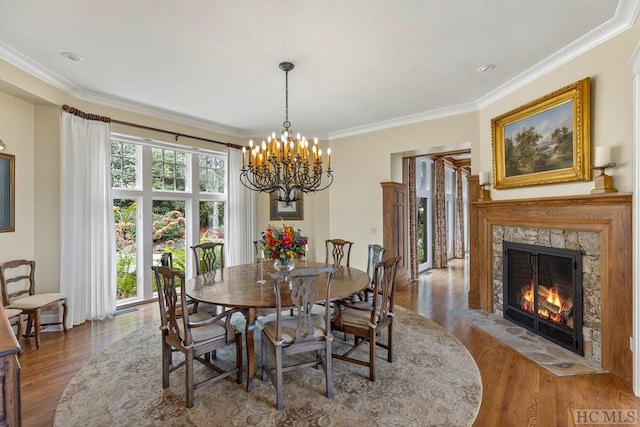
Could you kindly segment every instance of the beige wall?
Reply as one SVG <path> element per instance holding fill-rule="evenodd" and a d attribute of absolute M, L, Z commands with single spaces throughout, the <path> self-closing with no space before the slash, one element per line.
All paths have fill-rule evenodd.
<path fill-rule="evenodd" d="M 34 221 L 34 106 L 10 95 L 0 92 L 0 138 L 7 145 L 4 153 L 15 155 L 15 232 L 0 233 L 0 263 L 13 259 L 33 259 L 35 254 L 34 249 L 35 230 Z"/>
<path fill-rule="evenodd" d="M 336 170 L 334 183 L 330 190 L 329 225 L 329 238 L 341 238 L 355 242 L 352 251 L 351 266 L 366 269 L 367 245 L 375 243 L 382 244 L 382 189 L 380 183 L 392 180 L 399 182 L 396 165 L 392 174 L 392 160 L 402 153 L 414 155 L 423 154 L 431 154 L 457 148 L 464 144 L 476 146 L 480 138 L 478 131 L 478 114 L 474 112 L 453 117 L 448 117 L 331 141 L 332 157 L 332 167 Z"/>

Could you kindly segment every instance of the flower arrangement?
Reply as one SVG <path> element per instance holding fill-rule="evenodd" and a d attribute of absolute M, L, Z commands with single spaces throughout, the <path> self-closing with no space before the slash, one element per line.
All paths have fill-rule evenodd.
<path fill-rule="evenodd" d="M 265 257 L 275 260 L 279 260 L 285 264 L 289 260 L 294 259 L 305 253 L 308 238 L 302 235 L 300 229 L 295 229 L 291 226 L 285 225 L 282 228 L 270 225 L 262 233 L 262 244 L 264 245 Z"/>

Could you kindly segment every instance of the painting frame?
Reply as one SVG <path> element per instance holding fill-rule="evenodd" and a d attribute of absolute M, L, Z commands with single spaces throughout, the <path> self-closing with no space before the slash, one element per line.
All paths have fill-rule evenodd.
<path fill-rule="evenodd" d="M 304 220 L 303 211 L 303 205 L 304 207 L 303 199 L 304 193 L 300 192 L 300 200 L 292 202 L 288 207 L 285 202 L 281 202 L 277 200 L 277 196 L 278 192 L 274 192 L 270 194 L 270 220 Z"/>
<path fill-rule="evenodd" d="M 0 153 L 0 232 L 15 232 L 15 155 Z"/>
<path fill-rule="evenodd" d="M 590 181 L 591 175 L 590 77 L 587 77 L 492 119 L 493 185 L 495 189 L 499 189 L 580 181 Z M 514 139 L 519 139 L 520 143 L 514 145 Z M 570 136 L 567 125 L 571 123 Z M 552 132 L 547 131 L 553 128 Z"/>

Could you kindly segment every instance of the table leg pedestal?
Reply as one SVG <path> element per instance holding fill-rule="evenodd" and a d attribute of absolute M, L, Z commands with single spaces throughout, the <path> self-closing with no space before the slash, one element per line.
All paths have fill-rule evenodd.
<path fill-rule="evenodd" d="M 255 374 L 254 331 L 256 316 L 256 310 L 251 308 L 244 311 L 245 321 L 246 319 L 245 332 L 245 336 L 246 344 L 245 342 L 247 366 L 247 392 L 250 392 L 253 388 L 253 382 Z"/>

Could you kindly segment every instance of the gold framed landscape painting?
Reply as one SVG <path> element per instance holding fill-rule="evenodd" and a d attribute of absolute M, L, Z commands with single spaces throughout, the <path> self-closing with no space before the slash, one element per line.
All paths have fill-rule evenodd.
<path fill-rule="evenodd" d="M 492 141 L 494 172 L 494 188 L 498 189 L 576 181 L 590 181 L 590 79 L 587 77 L 509 112 L 492 119 Z"/>

